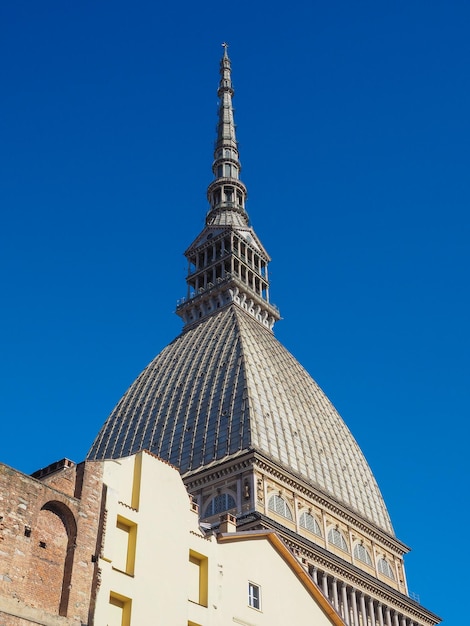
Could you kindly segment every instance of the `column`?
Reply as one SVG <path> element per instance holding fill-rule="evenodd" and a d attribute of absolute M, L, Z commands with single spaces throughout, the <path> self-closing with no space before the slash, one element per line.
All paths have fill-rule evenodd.
<path fill-rule="evenodd" d="M 386 626 L 392 626 L 391 619 L 391 615 L 390 608 L 388 607 L 386 607 L 385 620 L 386 618 Z"/>
<path fill-rule="evenodd" d="M 356 591 L 353 587 L 351 594 L 350 600 L 352 608 L 353 616 L 353 622 L 354 626 L 359 626 L 359 619 L 357 607 Z"/>
<path fill-rule="evenodd" d="M 364 594 L 361 592 L 360 597 L 360 610 L 362 618 L 362 622 L 363 626 L 367 626 L 367 616 L 365 602 Z"/>
<path fill-rule="evenodd" d="M 243 478 L 239 477 L 236 482 L 237 485 L 236 500 L 237 511 L 243 512 L 243 486 L 242 479 Z"/>
<path fill-rule="evenodd" d="M 395 626 L 399 626 L 399 616 L 397 612 L 395 611 L 394 610 L 393 621 L 393 625 Z"/>
<path fill-rule="evenodd" d="M 268 495 L 268 491 L 267 482 L 263 477 L 263 496 L 264 514 L 267 515 L 268 513 L 268 508 L 267 510 L 268 502 L 267 497 Z"/>
<path fill-rule="evenodd" d="M 379 624 L 379 626 L 384 626 L 383 611 L 383 605 L 379 602 L 377 605 L 377 613 Z"/>
<path fill-rule="evenodd" d="M 369 612 L 371 624 L 371 626 L 376 626 L 376 622 L 374 608 L 374 603 L 372 598 L 369 598 Z"/>
<path fill-rule="evenodd" d="M 322 589 L 325 596 L 325 597 L 329 598 L 328 593 L 328 587 L 327 574 L 324 572 L 323 571 L 322 578 Z"/>
<path fill-rule="evenodd" d="M 318 583 L 318 571 L 316 566 L 312 566 L 311 576 L 313 580 L 317 585 Z"/>
<path fill-rule="evenodd" d="M 343 608 L 343 618 L 347 626 L 349 626 L 350 622 L 350 615 L 348 603 L 347 592 L 346 584 L 343 582 L 341 585 L 342 606 Z"/>
<path fill-rule="evenodd" d="M 264 277 L 266 282 L 266 299 L 268 303 L 269 301 L 269 284 L 268 271 L 268 267 L 266 263 L 265 266 L 265 273 Z"/>
<path fill-rule="evenodd" d="M 322 518 L 323 534 L 325 545 L 326 548 L 328 545 L 328 544 L 327 523 L 326 518 L 324 511 L 322 511 Z"/>
<path fill-rule="evenodd" d="M 339 604 L 338 595 L 337 582 L 336 578 L 333 578 L 332 584 L 333 598 L 333 604 L 336 610 L 339 611 Z"/>

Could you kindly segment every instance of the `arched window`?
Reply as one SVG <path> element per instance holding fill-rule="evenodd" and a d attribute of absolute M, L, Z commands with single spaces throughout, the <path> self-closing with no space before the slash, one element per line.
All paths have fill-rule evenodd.
<path fill-rule="evenodd" d="M 321 536 L 321 530 L 319 525 L 316 519 L 312 515 L 307 512 L 304 512 L 300 515 L 299 522 L 300 527 L 304 528 L 312 533 L 317 534 L 315 535 Z"/>
<path fill-rule="evenodd" d="M 354 548 L 354 557 L 358 560 L 370 566 L 372 566 L 372 560 L 368 550 L 364 547 L 364 545 L 360 543 L 356 543 L 355 547 Z"/>
<path fill-rule="evenodd" d="M 332 544 L 347 552 L 348 552 L 348 547 L 345 539 L 341 532 L 336 528 L 331 528 L 328 533 L 328 541 Z"/>
<path fill-rule="evenodd" d="M 216 496 L 210 501 L 205 510 L 204 517 L 209 517 L 223 512 L 236 507 L 236 503 L 234 499 L 229 493 L 223 493 Z"/>
<path fill-rule="evenodd" d="M 377 566 L 379 573 L 380 573 L 394 580 L 394 576 L 392 568 L 388 562 L 385 558 L 382 557 L 378 559 Z"/>
<path fill-rule="evenodd" d="M 292 513 L 287 503 L 283 498 L 276 494 L 273 494 L 269 500 L 268 505 L 268 509 L 273 512 L 277 513 L 277 514 L 282 516 L 289 520 L 293 521 Z"/>

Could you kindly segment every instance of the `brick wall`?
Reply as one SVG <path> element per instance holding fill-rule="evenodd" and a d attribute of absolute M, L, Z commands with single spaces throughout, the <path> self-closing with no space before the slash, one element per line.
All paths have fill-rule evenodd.
<path fill-rule="evenodd" d="M 0 463 L 0 626 L 19 626 L 23 624 L 88 624 L 98 581 L 98 574 L 95 556 L 99 551 L 103 488 L 102 479 L 102 463 L 88 462 L 76 466 L 68 461 L 69 465 L 51 474 L 44 473 L 40 479 L 25 475 Z"/>

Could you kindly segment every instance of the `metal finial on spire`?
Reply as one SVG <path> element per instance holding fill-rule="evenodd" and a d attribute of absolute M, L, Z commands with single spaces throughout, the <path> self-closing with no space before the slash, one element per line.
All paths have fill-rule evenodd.
<path fill-rule="evenodd" d="M 234 220 L 240 224 L 248 225 L 248 216 L 245 209 L 245 204 L 247 193 L 246 188 L 240 179 L 241 165 L 239 159 L 238 146 L 236 138 L 232 100 L 234 93 L 231 77 L 231 64 L 227 53 L 228 45 L 225 41 L 222 45 L 224 51 L 220 64 L 220 79 L 217 94 L 219 98 L 218 122 L 212 170 L 216 179 L 209 185 L 207 194 L 210 205 L 210 209 L 206 219 L 208 224 L 218 220 L 227 223 Z"/>

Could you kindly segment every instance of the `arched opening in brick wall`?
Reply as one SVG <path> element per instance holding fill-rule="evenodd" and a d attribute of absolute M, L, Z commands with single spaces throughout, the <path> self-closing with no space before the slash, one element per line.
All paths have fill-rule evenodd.
<path fill-rule="evenodd" d="M 33 567 L 30 577 L 31 590 L 37 606 L 51 613 L 65 616 L 67 614 L 77 529 L 75 518 L 69 508 L 61 502 L 55 501 L 49 501 L 41 507 L 33 534 L 35 540 L 32 552 L 32 561 Z"/>

